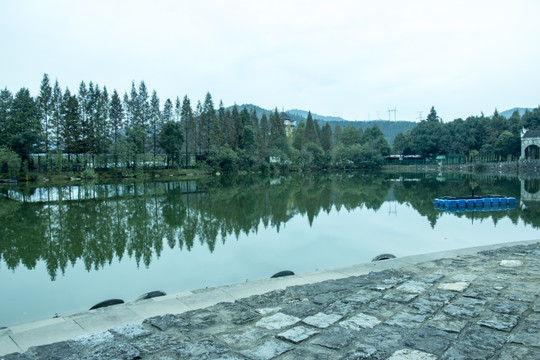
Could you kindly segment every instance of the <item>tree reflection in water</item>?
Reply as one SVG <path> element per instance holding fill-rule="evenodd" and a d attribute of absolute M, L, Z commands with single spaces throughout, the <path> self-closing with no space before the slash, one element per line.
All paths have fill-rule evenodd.
<path fill-rule="evenodd" d="M 467 194 L 471 177 L 456 175 L 440 179 L 424 174 L 410 175 L 349 173 L 334 175 L 301 175 L 276 178 L 237 178 L 223 177 L 199 181 L 139 182 L 41 188 L 22 187 L 13 189 L 1 189 L 0 208 L 0 257 L 11 270 L 21 264 L 32 270 L 41 259 L 45 262 L 50 276 L 54 281 L 58 271 L 65 272 L 68 264 L 74 264 L 81 258 L 87 270 L 98 269 L 116 259 L 120 260 L 126 255 L 136 259 L 138 265 L 149 266 L 153 255 L 160 255 L 164 245 L 190 251 L 197 241 L 213 251 L 218 240 L 224 243 L 227 237 L 258 232 L 259 226 L 275 228 L 276 232 L 296 214 L 306 215 L 311 226 L 321 211 L 329 213 L 333 208 L 351 210 L 361 207 L 378 211 L 385 201 L 396 201 L 401 204 L 409 204 L 434 227 L 441 216 L 454 216 L 479 219 L 491 218 L 495 223 L 507 216 L 516 224 L 519 219 L 536 227 L 540 226 L 540 206 L 518 207 L 513 211 L 445 213 L 433 208 L 433 199 L 440 196 L 457 196 Z M 474 176 L 474 180 L 478 185 L 476 194 L 502 194 L 520 199 L 520 184 L 518 179 Z"/>

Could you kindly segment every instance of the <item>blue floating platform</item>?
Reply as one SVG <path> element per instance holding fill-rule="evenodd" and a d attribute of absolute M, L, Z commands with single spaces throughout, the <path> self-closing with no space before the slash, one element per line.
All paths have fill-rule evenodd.
<path fill-rule="evenodd" d="M 483 196 L 455 197 L 441 197 L 434 199 L 434 205 L 435 209 L 451 212 L 462 211 L 493 211 L 515 209 L 516 201 L 515 197 L 509 197 L 498 195 L 487 195 Z"/>

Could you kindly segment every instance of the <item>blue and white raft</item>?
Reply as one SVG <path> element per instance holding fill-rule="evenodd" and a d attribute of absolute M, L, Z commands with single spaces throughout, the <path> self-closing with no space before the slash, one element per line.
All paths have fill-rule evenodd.
<path fill-rule="evenodd" d="M 437 198 L 434 201 L 434 205 L 435 209 L 451 212 L 464 211 L 491 211 L 515 209 L 516 203 L 516 199 L 513 197 L 509 197 L 498 195 L 486 195 L 484 196 L 456 197 L 449 197 L 449 196 Z"/>

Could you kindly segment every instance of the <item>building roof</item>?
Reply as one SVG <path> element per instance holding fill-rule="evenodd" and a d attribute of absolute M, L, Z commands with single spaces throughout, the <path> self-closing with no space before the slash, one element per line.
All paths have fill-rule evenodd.
<path fill-rule="evenodd" d="M 525 134 L 524 133 L 523 138 L 540 138 L 540 130 L 527 130 Z"/>
<path fill-rule="evenodd" d="M 287 120 L 292 121 L 292 117 L 287 113 L 286 112 L 282 112 L 281 111 L 280 116 L 283 120 Z"/>

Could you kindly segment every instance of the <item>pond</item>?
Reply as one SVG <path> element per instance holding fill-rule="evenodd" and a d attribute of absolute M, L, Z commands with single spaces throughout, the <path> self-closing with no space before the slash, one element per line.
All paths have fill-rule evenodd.
<path fill-rule="evenodd" d="M 410 174 L 406 175 L 349 173 L 334 175 L 302 175 L 273 178 L 238 178 L 218 177 L 207 180 L 191 180 L 64 185 L 54 187 L 0 186 L 0 282 L 2 286 L 2 305 L 0 309 L 0 327 L 84 311 L 100 301 L 117 297 L 129 302 L 149 291 L 160 290 L 170 293 L 265 278 L 283 269 L 301 273 L 367 262 L 383 252 L 401 256 L 491 244 L 540 238 L 540 197 L 537 181 L 485 176 Z M 476 194 L 498 194 L 515 197 L 518 201 L 514 210 L 445 212 L 434 208 L 433 199 L 440 196 L 470 195 L 472 185 Z"/>

